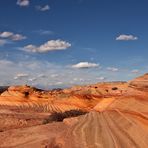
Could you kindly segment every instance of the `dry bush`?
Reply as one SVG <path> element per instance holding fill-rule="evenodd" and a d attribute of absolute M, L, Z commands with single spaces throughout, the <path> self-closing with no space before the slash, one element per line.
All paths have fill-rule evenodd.
<path fill-rule="evenodd" d="M 48 116 L 50 117 L 46 119 L 43 121 L 43 125 L 44 124 L 50 123 L 54 121 L 57 122 L 61 122 L 66 118 L 75 117 L 86 114 L 88 112 L 85 112 L 81 110 L 69 110 L 71 111 L 67 111 L 60 113 L 56 113 L 58 112 L 51 114 L 53 115 Z"/>
<path fill-rule="evenodd" d="M 117 87 L 113 87 L 112 90 L 118 90 L 118 88 Z"/>

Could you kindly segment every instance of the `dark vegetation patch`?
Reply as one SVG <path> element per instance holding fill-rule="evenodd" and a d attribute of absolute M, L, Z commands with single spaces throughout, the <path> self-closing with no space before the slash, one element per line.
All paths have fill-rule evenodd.
<path fill-rule="evenodd" d="M 52 122 L 61 122 L 66 118 L 76 117 L 82 115 L 86 114 L 87 112 L 80 110 L 69 110 L 71 111 L 67 111 L 60 113 L 54 113 L 48 117 L 48 118 L 43 121 L 43 124 L 51 123 Z"/>
<path fill-rule="evenodd" d="M 24 92 L 25 97 L 28 97 L 29 96 L 29 92 Z"/>
<path fill-rule="evenodd" d="M 3 92 L 8 90 L 9 86 L 0 86 L 0 94 L 4 93 Z"/>
<path fill-rule="evenodd" d="M 59 88 L 55 88 L 50 91 L 62 91 L 64 89 Z"/>
<path fill-rule="evenodd" d="M 43 89 L 35 88 L 34 89 L 39 92 L 45 91 Z"/>
<path fill-rule="evenodd" d="M 113 87 L 112 90 L 118 90 L 118 88 L 117 87 Z"/>

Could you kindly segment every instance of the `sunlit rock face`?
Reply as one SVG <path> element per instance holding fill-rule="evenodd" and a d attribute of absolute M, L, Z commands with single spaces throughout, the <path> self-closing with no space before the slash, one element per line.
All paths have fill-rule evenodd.
<path fill-rule="evenodd" d="M 84 86 L 75 86 L 71 88 L 61 90 L 61 89 L 45 91 L 28 86 L 13 86 L 1 94 L 0 99 L 0 131 L 1 147 L 38 148 L 44 147 L 49 148 L 125 148 L 147 148 L 148 144 L 148 73 L 142 76 L 128 82 L 116 82 L 100 83 Z"/>
<path fill-rule="evenodd" d="M 148 73 L 144 75 L 135 79 L 132 81 L 131 81 L 129 85 L 132 87 L 136 88 L 134 89 L 144 90 L 142 91 L 147 91 L 148 89 Z"/>

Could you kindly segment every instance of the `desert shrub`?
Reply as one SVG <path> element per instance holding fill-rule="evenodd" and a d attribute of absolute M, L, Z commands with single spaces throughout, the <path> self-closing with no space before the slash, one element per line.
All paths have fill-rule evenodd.
<path fill-rule="evenodd" d="M 50 91 L 62 91 L 64 89 L 59 88 L 55 88 Z"/>
<path fill-rule="evenodd" d="M 107 89 L 104 91 L 109 92 L 109 90 Z"/>
<path fill-rule="evenodd" d="M 118 90 L 118 88 L 117 87 L 113 87 L 112 90 Z"/>
<path fill-rule="evenodd" d="M 60 113 L 58 113 L 56 112 L 51 115 L 46 119 L 43 121 L 43 124 L 46 124 L 54 121 L 57 122 L 61 122 L 66 118 L 75 117 L 86 114 L 88 112 L 85 112 L 81 110 L 69 110 L 71 111 L 67 111 Z"/>
<path fill-rule="evenodd" d="M 28 97 L 29 96 L 29 92 L 24 92 L 25 97 Z"/>

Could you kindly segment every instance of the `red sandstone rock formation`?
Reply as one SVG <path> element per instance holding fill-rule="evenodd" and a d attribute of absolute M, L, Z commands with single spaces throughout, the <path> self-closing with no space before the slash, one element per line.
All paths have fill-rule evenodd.
<path fill-rule="evenodd" d="M 0 112 L 1 115 L 7 112 L 8 116 L 12 115 L 16 117 L 17 109 L 21 112 L 21 110 L 26 113 L 25 107 L 30 110 L 29 114 L 32 112 L 36 114 L 40 114 L 43 120 L 43 116 L 47 118 L 46 114 L 56 112 L 63 112 L 71 110 L 78 110 L 87 111 L 87 114 L 72 118 L 67 118 L 62 122 L 56 122 L 43 125 L 38 124 L 38 126 L 21 129 L 6 130 L 6 131 L 0 133 L 0 147 L 33 148 L 106 148 L 117 148 L 115 147 L 124 148 L 147 148 L 148 144 L 148 78 L 148 74 L 146 74 L 127 83 L 123 82 L 101 83 L 93 85 L 81 86 L 73 87 L 69 89 L 50 91 L 47 92 L 38 90 L 27 86 L 11 87 L 0 96 L 0 105 L 8 108 L 11 107 L 16 107 L 8 111 L 4 108 Z M 25 124 L 29 124 L 27 120 Z M 38 110 L 34 109 L 38 107 Z"/>

